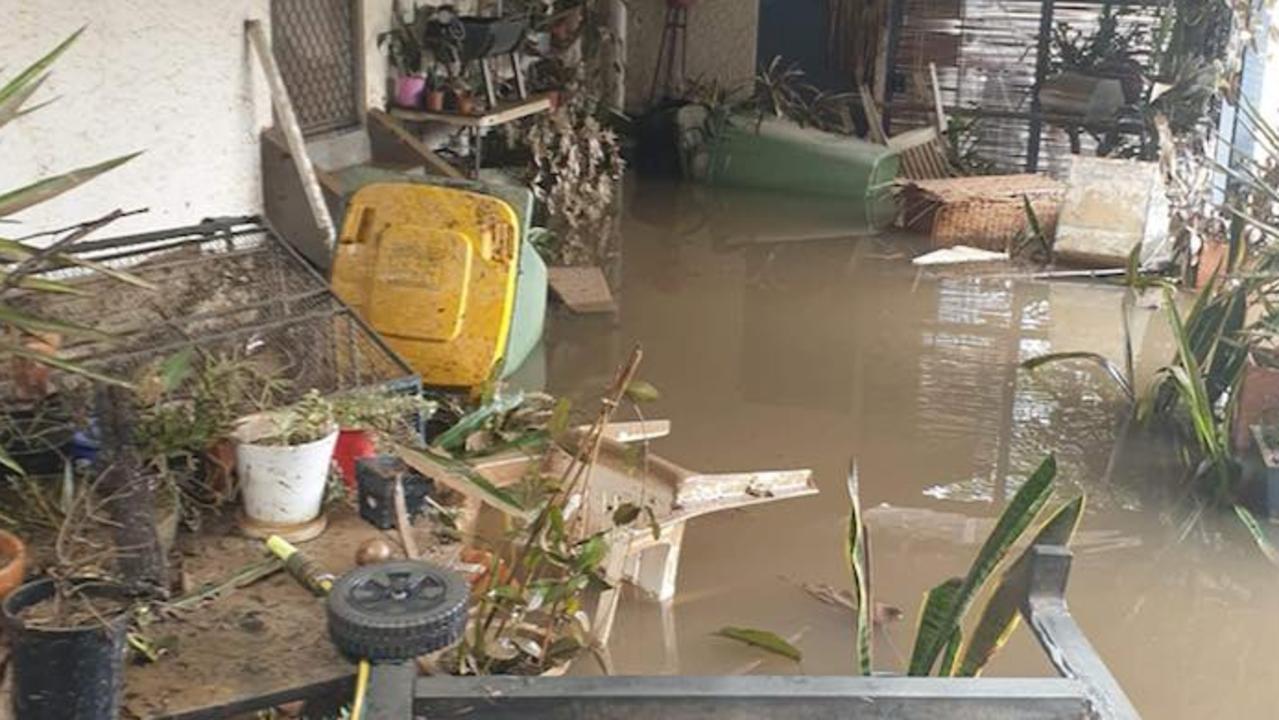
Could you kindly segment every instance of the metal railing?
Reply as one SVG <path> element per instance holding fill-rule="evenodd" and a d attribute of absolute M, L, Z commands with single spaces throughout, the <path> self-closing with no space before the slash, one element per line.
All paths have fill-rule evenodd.
<path fill-rule="evenodd" d="M 464 717 L 476 720 L 587 720 L 699 720 L 712 717 L 739 720 L 865 718 L 979 720 L 1137 720 L 1137 712 L 1068 611 L 1064 595 L 1071 563 L 1071 553 L 1063 547 L 1041 546 L 1032 550 L 1032 560 L 1016 581 L 1022 585 L 1021 613 L 1060 676 L 1055 678 L 764 677 L 578 677 L 556 678 L 487 677 L 416 677 L 416 666 L 377 666 L 373 669 L 365 718 L 372 720 Z"/>

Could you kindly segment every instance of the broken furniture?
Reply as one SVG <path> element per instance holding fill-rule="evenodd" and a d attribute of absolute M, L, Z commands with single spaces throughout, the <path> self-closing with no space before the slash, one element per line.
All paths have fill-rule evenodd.
<path fill-rule="evenodd" d="M 810 470 L 767 471 L 723 474 L 705 474 L 689 470 L 648 451 L 637 464 L 635 450 L 628 444 L 648 440 L 669 433 L 669 422 L 610 424 L 605 432 L 593 470 L 584 485 L 589 490 L 574 519 L 583 536 L 603 531 L 610 533 L 610 552 L 603 564 L 610 579 L 630 581 L 660 602 L 674 598 L 685 524 L 694 518 L 717 512 L 817 494 Z M 510 487 L 526 476 L 536 459 L 516 450 L 472 462 L 473 469 L 497 487 Z M 471 529 L 463 535 L 485 535 L 481 502 L 492 502 L 489 496 L 475 492 L 469 482 L 456 480 L 448 470 L 432 463 L 421 464 L 425 456 L 404 454 L 405 461 L 419 471 L 472 498 Z M 616 588 L 601 593 L 593 623 L 601 643 L 607 643 L 619 598 Z M 571 448 L 555 447 L 543 472 L 555 476 L 572 462 Z M 626 504 L 646 511 L 634 525 L 614 526 L 614 512 Z M 570 436 L 573 445 L 586 436 L 581 429 Z M 497 508 L 509 515 L 520 512 Z"/>
<path fill-rule="evenodd" d="M 950 161 L 950 149 L 944 130 L 932 125 L 913 129 L 889 138 L 884 129 L 883 117 L 869 87 L 863 84 L 859 89 L 863 109 L 869 128 L 869 138 L 896 151 L 900 157 L 900 177 L 906 179 L 935 179 L 955 176 L 959 174 Z"/>
<path fill-rule="evenodd" d="M 929 236 L 935 249 L 961 245 L 1005 253 L 1012 242 L 1031 230 L 1031 222 L 1025 206 L 1028 202 L 1045 237 L 1052 238 L 1066 189 L 1062 183 L 1042 175 L 998 175 L 903 181 L 903 225 Z"/>
<path fill-rule="evenodd" d="M 1173 254 L 1169 228 L 1170 208 L 1159 163 L 1077 156 L 1072 157 L 1067 191 L 1056 232 L 1055 252 L 1062 260 L 1095 267 L 1125 267 L 1134 248 L 1140 247 L 1140 265 L 1143 270 L 1154 270 L 1170 262 Z"/>

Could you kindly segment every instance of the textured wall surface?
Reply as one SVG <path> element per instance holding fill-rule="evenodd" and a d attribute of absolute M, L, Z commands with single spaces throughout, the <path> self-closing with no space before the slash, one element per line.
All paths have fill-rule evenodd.
<path fill-rule="evenodd" d="M 115 209 L 151 208 L 149 214 L 120 221 L 111 234 L 185 224 L 206 216 L 257 212 L 261 206 L 258 133 L 271 117 L 265 82 L 251 57 L 243 28 L 246 18 L 269 19 L 268 0 L 99 0 L 95 2 L 0 0 L 0 27 L 5 29 L 0 49 L 0 78 L 38 58 L 76 28 L 87 24 L 87 31 L 55 67 L 51 78 L 36 96 L 40 101 L 56 97 L 55 103 L 0 130 L 0 193 L 41 176 L 137 150 L 147 151 L 134 161 L 69 194 L 16 217 L 24 225 L 4 230 L 9 236 L 79 222 Z"/>
<path fill-rule="evenodd" d="M 700 0 L 690 9 L 687 46 L 688 62 L 687 77 L 717 79 L 724 83 L 747 81 L 755 75 L 759 9 L 759 0 Z M 627 89 L 628 107 L 635 109 L 647 102 L 660 48 L 667 0 L 632 0 L 629 4 Z"/>

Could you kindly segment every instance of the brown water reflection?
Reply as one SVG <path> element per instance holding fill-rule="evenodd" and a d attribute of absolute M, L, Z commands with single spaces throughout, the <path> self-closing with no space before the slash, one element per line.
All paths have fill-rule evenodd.
<path fill-rule="evenodd" d="M 654 449 L 686 466 L 710 470 L 804 467 L 815 469 L 821 496 L 697 520 L 687 531 L 677 599 L 667 608 L 629 594 L 615 630 L 612 653 L 619 672 L 628 674 L 847 673 L 853 666 L 853 645 L 845 613 L 810 598 L 802 583 L 847 584 L 841 552 L 846 511 L 843 480 L 851 457 L 858 462 L 864 505 L 870 509 L 877 598 L 904 609 L 906 619 L 879 635 L 877 665 L 886 671 L 903 667 L 920 598 L 927 587 L 966 570 L 991 517 L 1047 452 L 1058 454 L 1065 496 L 1087 487 L 1091 509 L 1084 522 L 1069 595 L 1082 626 L 1147 718 L 1272 717 L 1279 715 L 1279 669 L 1268 656 L 1279 643 L 1275 578 L 1245 544 L 1171 543 L 1163 507 L 1138 489 L 1102 483 L 1120 408 L 1110 387 L 1087 370 L 1058 369 L 1034 376 L 1016 370 L 1018 360 L 1049 350 L 1100 349 L 1119 356 L 1119 294 L 1106 288 L 971 278 L 920 280 L 890 242 L 849 238 L 791 242 L 798 237 L 837 235 L 786 199 L 722 195 L 708 200 L 694 191 L 646 186 L 632 196 L 626 220 L 618 319 L 558 316 L 552 325 L 547 355 L 551 389 L 584 398 L 596 394 L 634 342 L 646 348 L 643 373 L 664 395 L 649 412 L 674 420 L 675 433 Z M 708 635 L 727 624 L 766 628 L 798 639 L 806 658 L 799 668 Z M 1023 629 L 990 673 L 1004 675 L 1043 674 L 1048 665 Z M 1160 321 L 1142 317 L 1138 335 Z"/>

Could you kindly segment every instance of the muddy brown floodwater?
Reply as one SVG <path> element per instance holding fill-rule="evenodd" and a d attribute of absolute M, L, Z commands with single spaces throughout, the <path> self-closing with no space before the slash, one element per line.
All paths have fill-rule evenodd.
<path fill-rule="evenodd" d="M 822 494 L 695 520 L 688 527 L 675 600 L 665 607 L 627 591 L 611 647 L 617 671 L 626 674 L 849 674 L 855 663 L 847 612 L 814 599 L 801 588 L 806 582 L 848 587 L 842 547 L 846 516 L 845 475 L 855 459 L 872 534 L 875 596 L 905 612 L 876 639 L 877 668 L 897 672 L 905 666 L 921 596 L 930 586 L 964 571 L 1006 498 L 1049 451 L 1057 454 L 1062 469 L 1059 498 L 1087 490 L 1090 505 L 1078 540 L 1068 599 L 1076 618 L 1146 718 L 1279 717 L 1279 621 L 1279 582 L 1253 550 L 1235 536 L 1174 542 L 1164 503 L 1140 483 L 1101 483 L 1121 406 L 1109 387 L 1089 370 L 1060 368 L 1032 375 L 1017 370 L 1017 361 L 1050 350 L 1094 349 L 1119 354 L 1119 293 L 1094 286 L 971 278 L 917 279 L 900 243 L 853 237 L 845 223 L 824 228 L 816 212 L 789 199 L 646 184 L 628 194 L 617 319 L 557 314 L 550 328 L 545 360 L 549 389 L 585 400 L 597 395 L 635 342 L 646 350 L 641 374 L 663 392 L 648 414 L 673 420 L 674 434 L 653 449 L 687 467 L 712 471 L 812 467 Z M 805 657 L 799 667 L 710 635 L 724 625 L 751 626 L 795 638 Z M 1049 673 L 1049 665 L 1024 626 L 987 674 L 1020 677 Z M 1138 335 L 1163 321 L 1149 314 L 1136 322 Z"/>

